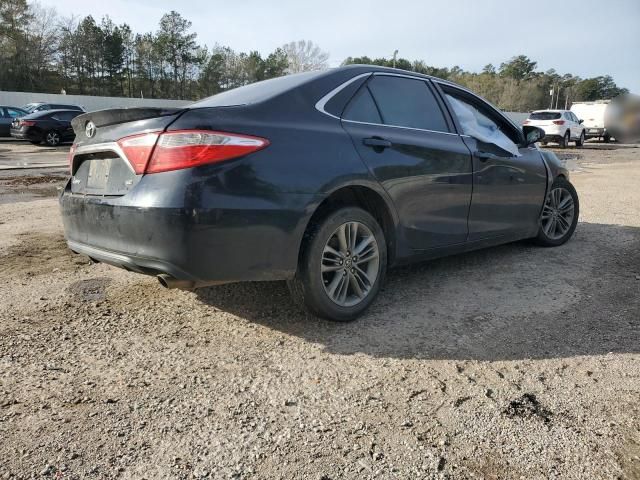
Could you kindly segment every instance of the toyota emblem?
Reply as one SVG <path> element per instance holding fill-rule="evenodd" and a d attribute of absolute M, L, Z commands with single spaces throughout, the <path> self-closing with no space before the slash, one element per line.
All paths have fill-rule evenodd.
<path fill-rule="evenodd" d="M 90 121 L 86 123 L 85 132 L 85 133 L 88 138 L 92 138 L 95 135 L 96 131 L 96 127 L 94 123 Z"/>

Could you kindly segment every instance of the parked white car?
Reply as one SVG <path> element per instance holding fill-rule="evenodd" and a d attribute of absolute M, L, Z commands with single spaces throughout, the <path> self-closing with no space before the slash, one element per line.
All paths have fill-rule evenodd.
<path fill-rule="evenodd" d="M 576 146 L 580 147 L 584 144 L 586 133 L 583 120 L 578 118 L 574 113 L 569 110 L 539 110 L 531 113 L 528 119 L 524 121 L 524 125 L 536 126 L 543 129 L 546 134 L 541 143 L 544 145 L 548 142 L 558 142 L 561 148 L 566 148 L 570 141 L 575 141 Z"/>

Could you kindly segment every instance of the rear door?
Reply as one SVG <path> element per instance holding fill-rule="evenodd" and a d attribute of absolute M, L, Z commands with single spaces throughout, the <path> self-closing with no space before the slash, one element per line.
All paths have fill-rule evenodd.
<path fill-rule="evenodd" d="M 383 186 L 393 200 L 399 217 L 404 238 L 409 248 L 421 250 L 466 242 L 467 232 L 467 218 L 471 197 L 471 160 L 469 150 L 458 135 L 454 133 L 440 101 L 435 94 L 429 82 L 420 78 L 376 73 L 360 88 L 343 113 L 342 122 L 345 129 L 350 135 L 358 152 L 372 173 Z"/>
<path fill-rule="evenodd" d="M 75 136 L 73 129 L 71 125 L 71 120 L 77 116 L 78 114 L 74 112 L 58 112 L 52 115 L 52 119 L 57 122 L 57 129 L 60 134 L 63 141 L 67 141 L 72 140 Z"/>
<path fill-rule="evenodd" d="M 469 217 L 469 240 L 474 241 L 502 237 L 523 237 L 536 234 L 538 227 L 538 221 L 545 196 L 547 184 L 547 172 L 540 152 L 535 146 L 517 147 L 523 139 L 521 132 L 488 104 L 472 94 L 448 85 L 441 85 L 451 113 L 456 115 L 459 130 L 465 134 L 464 139 L 473 155 L 473 193 Z M 474 122 L 486 131 L 488 135 L 479 135 L 470 122 Z M 464 114 L 466 121 L 459 121 Z"/>
<path fill-rule="evenodd" d="M 574 113 L 569 111 L 567 113 L 569 116 L 571 120 L 572 124 L 572 137 L 578 140 L 580 136 L 583 128 L 581 124 L 580 125 L 579 120 L 577 117 Z"/>

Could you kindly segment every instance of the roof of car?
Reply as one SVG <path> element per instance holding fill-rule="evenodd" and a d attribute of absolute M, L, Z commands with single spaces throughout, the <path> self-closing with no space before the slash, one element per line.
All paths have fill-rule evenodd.
<path fill-rule="evenodd" d="M 51 115 L 49 114 L 56 113 L 65 112 L 78 113 L 79 115 L 84 113 L 86 113 L 81 111 L 72 109 L 53 109 L 49 110 L 44 110 L 31 113 L 26 117 L 36 118 L 40 116 Z"/>
<path fill-rule="evenodd" d="M 558 109 L 544 109 L 540 110 L 536 110 L 531 112 L 532 113 L 539 113 L 548 112 L 557 113 L 570 112 L 570 110 Z"/>

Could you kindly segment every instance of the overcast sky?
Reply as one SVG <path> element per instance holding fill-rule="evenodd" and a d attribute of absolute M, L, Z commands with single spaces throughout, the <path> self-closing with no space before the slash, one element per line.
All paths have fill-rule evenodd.
<path fill-rule="evenodd" d="M 309 39 L 330 53 L 330 64 L 337 67 L 346 56 L 391 57 L 396 48 L 400 56 L 411 60 L 422 59 L 430 65 L 445 67 L 459 66 L 467 70 L 477 71 L 490 62 L 497 65 L 517 54 L 524 54 L 537 61 L 539 70 L 554 68 L 560 73 L 571 73 L 586 77 L 610 74 L 618 84 L 640 94 L 640 0 L 576 0 L 569 2 L 540 0 L 525 2 L 494 0 L 440 0 L 436 1 L 404 0 L 383 1 L 373 0 L 270 0 L 190 0 L 178 2 L 174 0 L 40 0 L 43 5 L 56 7 L 62 15 L 93 16 L 97 19 L 108 14 L 117 24 L 127 22 L 136 32 L 155 31 L 162 14 L 174 9 L 190 20 L 201 44 L 213 45 L 219 43 L 240 51 L 256 50 L 265 54 L 292 40 Z"/>

